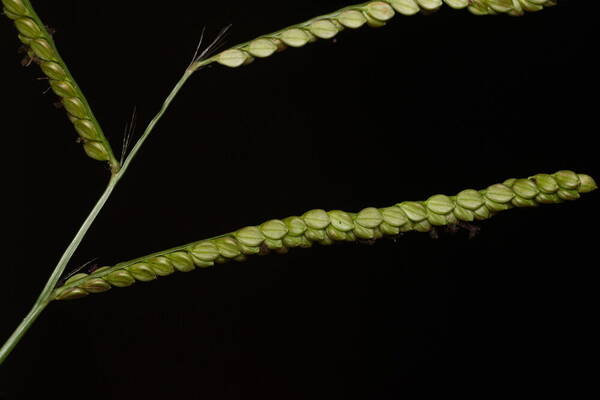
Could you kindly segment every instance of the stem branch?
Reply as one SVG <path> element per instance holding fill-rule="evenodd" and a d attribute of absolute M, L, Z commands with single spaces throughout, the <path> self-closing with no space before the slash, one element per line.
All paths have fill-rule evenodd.
<path fill-rule="evenodd" d="M 5 359 L 10 353 L 23 336 L 31 326 L 44 309 L 49 302 L 44 302 L 42 303 L 36 302 L 30 311 L 15 330 L 0 350 L 0 364 L 2 364 Z"/>
<path fill-rule="evenodd" d="M 71 258 L 83 239 L 92 224 L 110 196 L 119 181 L 124 175 L 128 167 L 155 126 L 164 114 L 171 103 L 184 84 L 194 71 L 187 69 L 164 102 L 160 110 L 148 125 L 144 132 L 133 148 L 123 164 L 120 170 L 112 175 L 110 180 L 105 190 L 79 229 L 77 233 L 61 257 L 34 305 L 27 315 L 0 349 L 0 363 L 1 365 L 48 304 L 52 301 L 52 294 L 55 287 Z"/>

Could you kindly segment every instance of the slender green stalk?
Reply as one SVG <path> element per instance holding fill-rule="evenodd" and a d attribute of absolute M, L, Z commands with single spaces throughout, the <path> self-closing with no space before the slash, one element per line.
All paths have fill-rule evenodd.
<path fill-rule="evenodd" d="M 44 302 L 36 302 L 30 311 L 12 334 L 0 350 L 0 364 L 2 364 L 5 359 L 11 352 L 41 313 L 45 308 L 48 303 L 48 301 Z"/>
<path fill-rule="evenodd" d="M 90 227 L 102 209 L 117 184 L 123 176 L 143 144 L 152 131 L 184 84 L 193 72 L 188 69 L 177 83 L 168 96 L 159 111 L 149 124 L 142 135 L 133 148 L 118 172 L 112 176 L 105 190 L 83 223 L 75 236 L 61 257 L 38 298 L 28 315 L 23 320 L 6 342 L 0 349 L 0 365 L 2 363 L 41 313 L 48 303 L 53 300 L 52 295 L 54 289 L 76 249 L 77 249 Z"/>
<path fill-rule="evenodd" d="M 112 176 L 107 187 L 83 223 L 73 239 L 63 254 L 49 278 L 45 286 L 31 310 L 8 340 L 0 350 L 0 365 L 37 318 L 45 307 L 51 300 L 51 294 L 72 256 L 80 244 L 88 230 L 110 196 L 118 181 Z"/>
<path fill-rule="evenodd" d="M 187 69 L 184 73 L 164 102 L 159 111 L 149 124 L 138 141 L 136 143 L 127 157 L 118 173 L 116 174 L 115 179 L 118 180 L 122 177 L 145 141 L 165 112 L 173 100 L 185 83 L 193 73 L 194 71 Z"/>

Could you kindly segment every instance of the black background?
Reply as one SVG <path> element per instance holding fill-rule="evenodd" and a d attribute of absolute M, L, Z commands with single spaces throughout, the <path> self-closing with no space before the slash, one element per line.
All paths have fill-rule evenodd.
<path fill-rule="evenodd" d="M 477 396 L 525 394 L 574 396 L 595 389 L 597 349 L 597 196 L 595 192 L 574 203 L 507 212 L 481 224 L 481 233 L 470 241 L 465 231 L 433 240 L 426 234 L 408 234 L 396 241 L 382 240 L 373 245 L 346 244 L 293 251 L 285 256 L 272 255 L 171 276 L 75 301 L 52 303 L 0 369 L 0 399 L 28 399 L 39 393 L 62 398 L 105 398 L 316 399 L 394 399 L 415 394 Z M 286 51 L 237 70 L 217 66 L 200 71 L 190 79 L 129 170 L 74 257 L 70 269 L 93 258 L 106 265 L 313 208 L 356 210 L 490 185 L 509 178 L 567 169 L 599 176 L 597 166 L 597 52 L 590 2 L 562 1 L 560 6 L 521 18 L 475 16 L 446 8 L 432 16 L 396 17 L 385 28 L 343 32 L 337 38 Z M 60 1 L 36 1 L 38 14 L 55 30 L 57 44 L 117 152 L 134 105 L 138 111 L 137 138 L 190 60 L 203 26 L 210 40 L 225 25 L 233 23 L 226 44 L 231 45 L 347 5 L 344 0 L 224 2 Z M 14 28 L 6 18 L 0 22 L 3 134 L 6 165 L 4 195 L 13 204 L 3 210 L 17 221 L 5 222 L 6 244 L 1 315 L 0 340 L 6 338 L 29 309 L 58 258 L 102 190 L 108 175 L 107 167 L 86 157 L 64 112 L 51 106 L 56 99 L 36 66 L 21 68 Z"/>

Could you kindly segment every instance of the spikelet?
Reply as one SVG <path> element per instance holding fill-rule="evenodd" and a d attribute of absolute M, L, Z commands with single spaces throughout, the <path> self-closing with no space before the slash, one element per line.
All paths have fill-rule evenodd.
<path fill-rule="evenodd" d="M 60 98 L 69 118 L 78 134 L 87 155 L 94 159 L 108 162 L 114 174 L 119 168 L 119 162 L 115 159 L 110 146 L 92 112 L 84 96 L 59 55 L 51 35 L 36 14 L 28 0 L 2 0 L 5 14 L 12 20 L 19 33 L 18 38 L 28 49 L 28 56 L 30 60 L 36 62 L 47 77 L 51 88 Z"/>
<path fill-rule="evenodd" d="M 482 190 L 466 189 L 454 196 L 434 195 L 423 201 L 407 201 L 383 208 L 368 207 L 356 213 L 334 210 L 313 209 L 300 216 L 269 220 L 258 226 L 248 226 L 231 233 L 210 239 L 204 240 L 114 266 L 101 268 L 89 275 L 80 273 L 73 276 L 52 294 L 54 299 L 72 299 L 109 290 L 112 286 L 121 287 L 129 286 L 138 281 L 146 282 L 178 271 L 188 272 L 198 268 L 206 268 L 229 261 L 245 261 L 247 256 L 272 252 L 284 253 L 295 247 L 305 248 L 316 244 L 327 245 L 337 242 L 350 242 L 360 240 L 373 240 L 410 231 L 427 232 L 438 226 L 488 219 L 499 212 L 516 207 L 533 207 L 543 204 L 550 204 L 579 199 L 580 194 L 591 192 L 597 188 L 595 181 L 588 175 L 563 170 L 552 174 L 538 174 L 525 179 L 510 179 Z"/>

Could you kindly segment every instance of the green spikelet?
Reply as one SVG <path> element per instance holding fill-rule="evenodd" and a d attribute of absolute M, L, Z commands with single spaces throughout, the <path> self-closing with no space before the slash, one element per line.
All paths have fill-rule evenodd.
<path fill-rule="evenodd" d="M 39 18 L 28 0 L 2 0 L 5 14 L 12 20 L 19 33 L 18 37 L 22 43 L 28 47 L 29 62 L 34 62 L 38 64 L 43 72 L 48 78 L 50 86 L 56 95 L 60 97 L 61 101 L 83 144 L 84 149 L 87 155 L 94 159 L 108 162 L 114 174 L 119 170 L 119 163 L 115 158 L 111 148 L 81 91 L 60 56 L 57 50 L 51 35 Z"/>
<path fill-rule="evenodd" d="M 176 271 L 188 272 L 196 268 L 205 268 L 232 260 L 244 261 L 249 254 L 267 254 L 273 251 L 284 253 L 295 247 L 309 247 L 315 244 L 328 245 L 335 242 L 363 240 L 373 240 L 407 231 L 426 232 L 437 226 L 488 219 L 501 211 L 517 207 L 529 207 L 578 199 L 580 195 L 598 189 L 594 179 L 587 175 L 564 170 L 551 174 L 539 174 L 523 179 L 510 179 L 481 190 L 466 189 L 454 196 L 434 195 L 423 201 L 405 201 L 389 207 L 380 208 L 368 207 L 356 213 L 334 210 L 328 211 L 317 209 L 308 211 L 301 216 L 291 216 L 282 220 L 272 219 L 258 226 L 248 226 L 231 233 L 193 243 L 120 264 L 113 267 L 103 267 L 90 275 L 76 274 L 54 292 L 53 299 L 72 299 L 82 297 L 89 293 L 98 293 L 108 290 L 111 286 L 124 287 L 132 285 L 136 281 L 148 282 Z"/>

